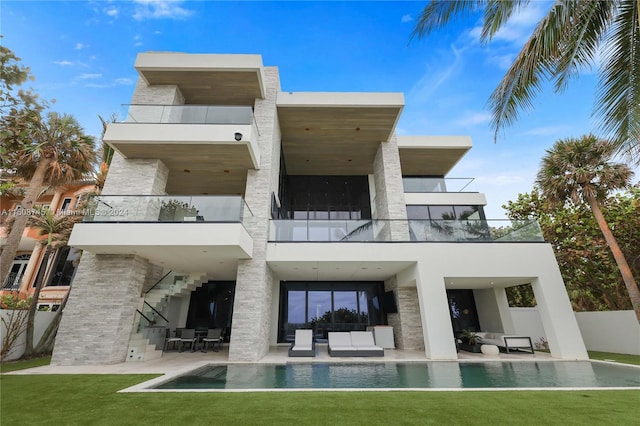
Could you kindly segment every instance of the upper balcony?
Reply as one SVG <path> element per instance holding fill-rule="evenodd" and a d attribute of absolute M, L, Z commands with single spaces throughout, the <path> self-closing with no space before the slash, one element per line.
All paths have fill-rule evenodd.
<path fill-rule="evenodd" d="M 148 259 L 153 263 L 178 270 L 190 270 L 210 271 L 214 259 L 247 259 L 252 257 L 253 240 L 242 223 L 253 215 L 241 196 L 117 196 L 93 196 L 84 214 L 83 222 L 75 226 L 68 245 L 99 254 L 135 254 Z"/>
<path fill-rule="evenodd" d="M 160 159 L 170 169 L 171 177 L 167 191 L 174 193 L 183 193 L 187 189 L 191 193 L 205 192 L 210 193 L 244 193 L 246 181 L 246 170 L 251 169 L 258 169 L 260 165 L 260 152 L 258 144 L 259 133 L 251 107 L 240 106 L 170 105 L 129 105 L 124 121 L 109 124 L 103 140 L 125 157 L 131 159 Z"/>
<path fill-rule="evenodd" d="M 398 144 L 402 173 L 405 176 L 413 175 L 418 176 L 446 176 L 450 171 L 472 147 L 471 138 L 464 136 L 398 136 Z"/>
<path fill-rule="evenodd" d="M 478 192 L 475 187 L 473 178 L 406 177 L 403 177 L 403 183 L 405 195 L 405 201 L 407 205 L 487 205 L 485 195 Z"/>
<path fill-rule="evenodd" d="M 365 175 L 374 173 L 373 166 L 375 156 L 381 143 L 388 142 L 394 132 L 404 105 L 404 96 L 400 93 L 392 93 L 308 92 L 278 92 L 276 104 L 281 132 L 282 148 L 288 174 L 294 175 Z"/>
<path fill-rule="evenodd" d="M 246 105 L 254 105 L 256 98 L 264 99 L 266 95 L 265 78 L 264 68 L 261 55 L 249 54 L 191 54 L 176 52 L 142 52 L 136 57 L 135 67 L 143 81 L 149 86 L 177 86 L 185 100 L 185 104 Z"/>
<path fill-rule="evenodd" d="M 534 220 L 515 221 L 507 220 L 379 220 L 271 220 L 269 238 L 269 242 L 331 242 L 335 243 L 354 242 L 369 242 L 373 243 L 388 242 L 485 242 L 505 243 L 516 242 L 545 242 L 538 222 Z"/>

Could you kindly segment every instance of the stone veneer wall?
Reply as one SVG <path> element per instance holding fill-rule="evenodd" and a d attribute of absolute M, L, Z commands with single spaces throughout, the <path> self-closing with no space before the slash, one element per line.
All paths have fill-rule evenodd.
<path fill-rule="evenodd" d="M 109 255 L 97 255 L 85 252 L 79 265 L 59 329 L 51 362 L 52 365 L 105 364 L 117 363 L 125 361 L 128 344 L 143 283 L 148 272 L 149 262 L 145 259 L 137 256 Z"/>
<path fill-rule="evenodd" d="M 116 363 L 125 361 L 129 341 L 143 288 L 153 285 L 162 272 L 158 266 L 150 264 L 146 259 L 131 255 L 96 255 L 84 251 L 77 271 L 57 336 L 51 363 L 55 365 Z M 158 160 L 128 160 L 115 153 L 102 193 L 106 195 L 164 195 L 169 171 L 165 164 Z"/>
<path fill-rule="evenodd" d="M 385 229 L 390 233 L 391 240 L 396 241 L 408 241 L 409 237 L 407 220 L 406 205 L 404 197 L 404 192 L 402 180 L 402 172 L 396 135 L 393 135 L 388 142 L 382 142 L 379 147 L 374 160 L 374 176 L 376 192 L 376 203 L 377 215 L 379 219 L 390 219 L 391 221 L 385 225 Z M 386 232 L 385 236 L 390 236 Z"/>
<path fill-rule="evenodd" d="M 397 282 L 397 277 L 394 276 L 385 281 L 385 290 L 394 292 L 395 297 L 398 310 L 397 314 L 388 314 L 387 318 L 390 325 L 394 327 L 394 335 L 396 347 L 400 349 L 408 349 L 425 351 L 424 340 L 418 296 L 416 287 L 398 287 Z"/>
<path fill-rule="evenodd" d="M 171 85 L 159 86 L 161 85 L 148 86 L 143 79 L 139 77 L 136 86 L 131 103 L 134 104 L 159 105 L 184 105 L 184 98 L 178 87 L 175 85 Z"/>
<path fill-rule="evenodd" d="M 266 99 L 257 99 L 254 113 L 260 134 L 259 141 L 261 157 L 260 170 L 248 170 L 245 200 L 255 216 L 245 219 L 245 225 L 254 242 L 252 259 L 239 261 L 235 292 L 232 331 L 229 352 L 229 361 L 257 361 L 268 353 L 271 322 L 271 313 L 273 277 L 266 263 L 266 253 L 271 205 L 271 195 L 277 182 L 280 164 L 280 132 L 276 109 L 276 96 L 280 88 L 278 71 L 277 67 L 265 67 L 265 82 L 267 90 Z"/>

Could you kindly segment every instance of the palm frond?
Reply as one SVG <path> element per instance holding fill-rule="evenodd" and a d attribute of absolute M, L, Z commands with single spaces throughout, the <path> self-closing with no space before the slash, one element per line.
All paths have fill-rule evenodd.
<path fill-rule="evenodd" d="M 515 0 L 511 1 L 495 0 L 490 0 L 487 3 L 483 16 L 483 26 L 480 40 L 484 43 L 491 41 L 493 37 L 507 22 L 511 17 L 523 7 L 530 3 L 530 0 Z"/>
<path fill-rule="evenodd" d="M 596 109 L 594 113 L 599 117 L 598 126 L 604 133 L 610 136 L 618 148 L 630 158 L 635 158 L 640 164 L 640 31 L 638 27 L 638 4 L 636 0 L 620 1 L 618 13 L 611 27 L 610 36 L 607 40 L 603 62 L 600 72 L 600 79 L 596 99 Z"/>
<path fill-rule="evenodd" d="M 477 0 L 462 0 L 458 1 L 440 0 L 432 0 L 422 11 L 417 19 L 416 25 L 409 39 L 426 37 L 436 30 L 442 28 L 455 18 L 461 18 L 472 15 L 479 12 L 486 5 L 487 1 Z"/>
<path fill-rule="evenodd" d="M 607 27 L 616 13 L 617 1 L 564 1 L 565 12 L 571 23 L 568 28 L 567 36 L 560 45 L 560 54 L 556 63 L 554 72 L 556 81 L 555 86 L 556 91 L 564 90 L 569 80 L 576 77 L 580 70 L 593 65 Z"/>

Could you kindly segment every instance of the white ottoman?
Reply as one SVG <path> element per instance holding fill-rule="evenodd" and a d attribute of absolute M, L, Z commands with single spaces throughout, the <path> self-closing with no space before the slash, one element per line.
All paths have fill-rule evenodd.
<path fill-rule="evenodd" d="M 481 351 L 483 354 L 492 355 L 497 355 L 499 354 L 499 350 L 498 346 L 494 345 L 487 344 L 483 344 L 481 347 Z"/>

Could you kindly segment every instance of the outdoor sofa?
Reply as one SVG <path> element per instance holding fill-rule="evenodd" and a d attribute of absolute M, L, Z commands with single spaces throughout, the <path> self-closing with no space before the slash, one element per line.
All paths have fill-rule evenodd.
<path fill-rule="evenodd" d="M 507 353 L 514 351 L 525 351 L 529 353 L 534 353 L 533 345 L 530 337 L 524 336 L 510 335 L 502 333 L 486 332 L 478 332 L 477 334 L 481 339 L 480 343 L 483 344 L 498 346 L 499 349 Z"/>
<path fill-rule="evenodd" d="M 376 345 L 374 341 L 373 333 L 369 331 L 352 331 L 350 332 L 328 332 L 328 347 L 329 355 L 333 357 L 343 356 L 358 357 L 384 357 L 384 349 Z"/>

